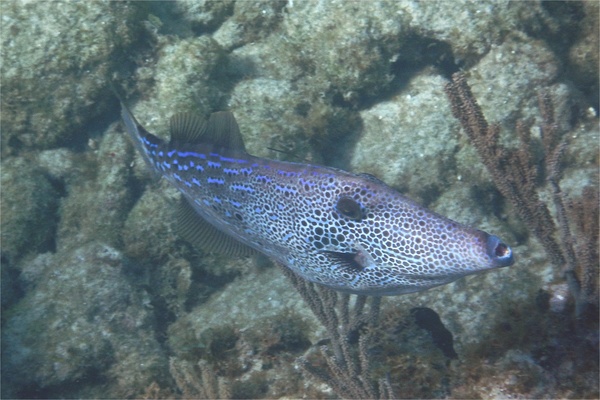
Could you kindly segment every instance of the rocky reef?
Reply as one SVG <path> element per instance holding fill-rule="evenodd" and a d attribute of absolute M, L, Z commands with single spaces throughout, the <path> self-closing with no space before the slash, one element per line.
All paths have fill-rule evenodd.
<path fill-rule="evenodd" d="M 486 119 L 499 128 L 498 139 L 507 150 L 522 146 L 516 127 L 527 126 L 528 151 L 535 170 L 543 171 L 544 112 L 538 100 L 542 91 L 552 101 L 556 131 L 564 143 L 558 180 L 567 205 L 593 207 L 598 185 L 598 62 L 598 2 L 426 1 L 314 1 L 38 2 L 14 0 L 2 2 L 1 12 L 1 188 L 2 398 L 336 398 L 352 396 L 335 385 L 352 375 L 381 384 L 365 387 L 383 397 L 422 398 L 598 398 L 598 313 L 578 314 L 572 284 L 499 190 L 464 130 L 444 89 L 454 72 L 462 71 Z M 427 291 L 367 303 L 364 308 L 378 317 L 361 317 L 362 300 L 303 289 L 268 260 L 206 254 L 178 237 L 174 209 L 179 194 L 165 182 L 152 177 L 120 126 L 118 102 L 110 86 L 123 93 L 136 116 L 151 131 L 166 138 L 169 116 L 178 112 L 234 111 L 249 153 L 262 157 L 321 164 L 371 174 L 436 212 L 503 237 L 514 248 L 516 265 Z M 340 323 L 338 336 L 304 300 L 309 292 L 344 315 L 356 311 L 356 325 Z M 575 275 L 592 306 L 598 305 L 598 263 L 597 259 Z M 540 171 L 533 187 L 541 200 L 549 204 L 551 218 L 561 218 L 553 206 L 553 189 Z M 575 227 L 585 223 L 571 219 L 574 249 L 583 247 Z M 339 360 L 358 363 L 336 369 Z"/>

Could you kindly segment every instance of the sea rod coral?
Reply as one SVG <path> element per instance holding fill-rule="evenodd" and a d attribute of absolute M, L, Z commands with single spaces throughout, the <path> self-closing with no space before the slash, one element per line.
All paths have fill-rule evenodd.
<path fill-rule="evenodd" d="M 539 93 L 539 104 L 542 118 L 541 131 L 543 154 L 543 167 L 539 169 L 534 158 L 534 145 L 529 133 L 530 126 L 522 121 L 517 122 L 516 131 L 520 144 L 516 149 L 505 148 L 499 141 L 500 124 L 488 124 L 468 85 L 464 74 L 456 73 L 445 88 L 452 106 L 453 113 L 460 122 L 471 143 L 476 149 L 499 191 L 508 199 L 528 228 L 540 242 L 552 263 L 561 268 L 575 302 L 577 316 L 594 315 L 598 302 L 598 187 L 586 186 L 581 199 L 569 199 L 560 187 L 561 169 L 561 158 L 567 146 L 566 136 L 560 132 L 549 93 Z M 551 189 L 556 221 L 552 216 L 548 204 L 538 195 L 538 183 L 541 174 Z"/>

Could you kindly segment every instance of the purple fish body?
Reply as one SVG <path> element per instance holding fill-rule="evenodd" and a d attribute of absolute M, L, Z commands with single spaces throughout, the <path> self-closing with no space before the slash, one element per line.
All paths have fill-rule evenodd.
<path fill-rule="evenodd" d="M 182 208 L 180 221 L 185 238 L 206 249 L 241 255 L 257 251 L 288 267 L 303 278 L 345 292 L 368 295 L 394 295 L 418 291 L 448 283 L 467 275 L 511 265 L 513 261 L 512 249 L 496 236 L 465 226 L 426 209 L 400 194 L 376 178 L 365 174 L 355 174 L 332 168 L 258 158 L 246 153 L 234 116 L 228 112 L 214 113 L 207 122 L 186 114 L 174 116 L 171 122 L 171 142 L 165 142 L 146 131 L 123 104 L 122 117 L 127 131 L 150 167 L 180 190 L 187 203 Z"/>

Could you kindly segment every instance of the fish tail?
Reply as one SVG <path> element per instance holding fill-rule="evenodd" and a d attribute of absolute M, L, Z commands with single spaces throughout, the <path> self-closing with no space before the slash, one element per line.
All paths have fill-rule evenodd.
<path fill-rule="evenodd" d="M 121 115 L 125 129 L 139 152 L 150 166 L 154 169 L 154 160 L 157 152 L 157 148 L 163 144 L 163 141 L 143 128 L 137 121 L 131 112 L 125 104 L 121 101 Z"/>
<path fill-rule="evenodd" d="M 124 127 L 127 133 L 130 137 L 135 147 L 149 165 L 155 170 L 154 161 L 156 153 L 156 149 L 164 143 L 162 140 L 149 132 L 137 121 L 130 110 L 126 105 L 124 100 L 116 88 L 114 83 L 110 81 L 110 86 L 113 92 L 120 102 L 121 108 L 121 115 Z"/>
<path fill-rule="evenodd" d="M 113 84 L 111 84 L 112 89 L 118 99 L 119 99 L 121 107 L 121 115 L 124 127 L 127 133 L 130 137 L 135 147 L 147 163 L 155 170 L 154 161 L 157 148 L 163 144 L 163 140 L 162 140 L 149 132 L 137 121 L 130 110 L 125 104 L 122 98 L 116 90 Z"/>

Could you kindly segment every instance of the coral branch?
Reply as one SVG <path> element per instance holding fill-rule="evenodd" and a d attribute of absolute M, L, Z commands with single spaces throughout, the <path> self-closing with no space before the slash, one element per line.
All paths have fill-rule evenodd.
<path fill-rule="evenodd" d="M 475 99 L 463 74 L 457 72 L 446 86 L 445 90 L 449 98 L 454 116 L 459 120 L 471 143 L 475 148 L 501 194 L 510 201 L 525 224 L 541 243 L 552 263 L 561 267 L 576 303 L 576 312 L 579 317 L 589 305 L 596 304 L 598 296 L 597 279 L 598 265 L 597 257 L 592 259 L 598 241 L 596 216 L 595 235 L 584 234 L 591 229 L 582 225 L 580 230 L 581 234 L 575 237 L 571 231 L 570 221 L 579 221 L 581 213 L 598 216 L 598 202 L 570 203 L 571 212 L 567 210 L 565 197 L 560 188 L 561 167 L 560 161 L 567 145 L 559 130 L 554 114 L 552 102 L 547 93 L 542 93 L 539 97 L 539 105 L 542 117 L 542 142 L 545 155 L 544 162 L 546 180 L 552 190 L 553 201 L 556 214 L 556 224 L 549 211 L 547 206 L 539 197 L 536 186 L 539 176 L 531 147 L 529 132 L 529 126 L 521 121 L 517 123 L 516 132 L 520 142 L 519 149 L 507 149 L 498 143 L 500 128 L 498 124 L 489 125 Z M 594 197 L 588 190 L 587 196 Z M 588 243 L 591 238 L 594 243 Z"/>
<path fill-rule="evenodd" d="M 231 398 L 229 387 L 225 381 L 219 380 L 214 371 L 205 361 L 201 360 L 198 363 L 196 368 L 189 362 L 171 357 L 169 361 L 169 370 L 184 398 L 221 399 L 226 399 Z"/>
<path fill-rule="evenodd" d="M 368 298 L 364 296 L 357 296 L 351 308 L 351 296 L 347 294 L 340 294 L 328 288 L 311 283 L 297 276 L 285 266 L 279 265 L 280 269 L 288 276 L 295 288 L 309 306 L 314 314 L 327 330 L 330 341 L 329 346 L 319 346 L 320 353 L 325 363 L 325 367 L 317 367 L 303 357 L 298 358 L 298 364 L 307 374 L 331 387 L 340 397 L 361 399 L 366 398 L 394 398 L 391 385 L 384 379 L 374 383 L 370 371 L 371 360 L 370 351 L 372 344 L 371 331 L 378 321 L 381 297 L 369 297 L 368 312 L 364 313 Z M 350 336 L 358 336 L 358 346 L 352 345 L 350 341 Z"/>

